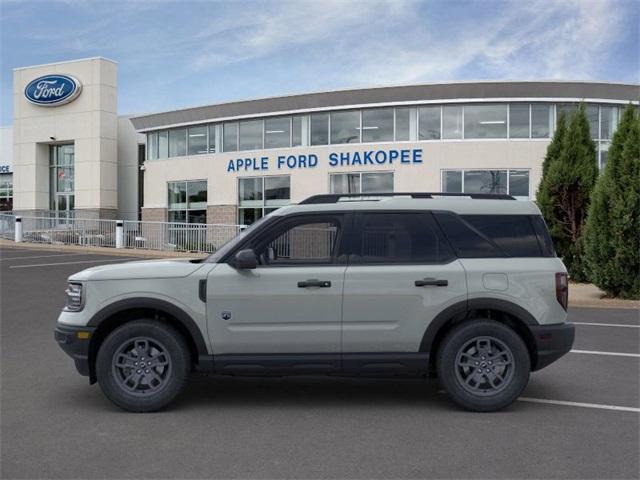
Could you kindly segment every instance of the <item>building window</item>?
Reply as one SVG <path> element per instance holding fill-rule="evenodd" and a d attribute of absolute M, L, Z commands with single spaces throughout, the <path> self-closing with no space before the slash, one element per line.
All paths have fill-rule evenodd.
<path fill-rule="evenodd" d="M 223 124 L 223 152 L 234 152 L 238 150 L 238 122 L 229 122 Z"/>
<path fill-rule="evenodd" d="M 11 211 L 13 206 L 13 173 L 5 173 L 0 175 L 0 211 Z"/>
<path fill-rule="evenodd" d="M 169 142 L 168 137 L 168 131 L 159 131 L 158 134 L 158 159 L 164 159 L 168 158 L 169 154 L 168 146 Z"/>
<path fill-rule="evenodd" d="M 282 117 L 278 118 L 271 118 L 265 119 L 264 144 L 264 148 L 285 148 L 291 146 L 291 117 Z"/>
<path fill-rule="evenodd" d="M 527 199 L 530 197 L 529 174 L 529 170 L 503 170 L 442 170 L 442 190 L 446 193 L 465 193 L 472 194 L 476 193 L 497 194 L 508 194 L 520 199 Z"/>
<path fill-rule="evenodd" d="M 208 126 L 208 152 L 211 153 L 216 153 L 216 124 L 212 124 Z"/>
<path fill-rule="evenodd" d="M 290 176 L 273 176 L 271 177 L 259 177 L 239 178 L 238 183 L 239 200 L 238 219 L 239 223 L 243 225 L 248 225 L 277 209 L 290 203 Z"/>
<path fill-rule="evenodd" d="M 172 157 L 181 156 L 185 156 L 187 151 L 187 146 L 186 135 L 187 131 L 185 128 L 169 130 L 169 156 Z"/>
<path fill-rule="evenodd" d="M 587 104 L 585 109 L 585 113 L 589 124 L 591 136 L 592 139 L 597 140 L 599 136 L 599 109 L 598 105 Z"/>
<path fill-rule="evenodd" d="M 552 129 L 553 121 L 553 110 L 549 104 L 531 104 L 531 138 L 549 138 Z"/>
<path fill-rule="evenodd" d="M 410 141 L 411 108 L 395 108 L 395 141 Z"/>
<path fill-rule="evenodd" d="M 66 145 L 54 145 L 50 146 L 50 209 L 62 217 L 69 217 L 74 209 L 75 198 L 74 194 L 75 158 L 74 160 L 75 151 L 74 144 L 68 144 Z"/>
<path fill-rule="evenodd" d="M 515 139 L 526 139 L 530 137 L 530 133 L 529 129 L 530 123 L 530 108 L 529 104 L 509 104 L 509 137 Z"/>
<path fill-rule="evenodd" d="M 379 142 L 386 142 L 393 141 L 394 137 L 394 108 L 377 108 L 375 109 L 367 109 L 362 111 L 362 142 L 366 143 Z"/>
<path fill-rule="evenodd" d="M 441 106 L 430 106 L 428 107 L 422 107 L 418 109 L 419 117 L 418 140 L 439 140 L 441 136 Z"/>
<path fill-rule="evenodd" d="M 618 121 L 618 108 L 611 106 L 600 106 L 600 139 L 605 140 L 611 139 L 616 128 Z"/>
<path fill-rule="evenodd" d="M 302 133 L 303 117 L 301 116 L 293 116 L 292 119 L 292 128 L 291 143 L 293 147 L 301 146 L 303 141 L 302 137 Z"/>
<path fill-rule="evenodd" d="M 203 154 L 207 153 L 208 149 L 208 130 L 207 126 L 200 126 L 196 127 L 192 127 L 188 129 L 188 155 L 194 155 Z"/>
<path fill-rule="evenodd" d="M 311 145 L 328 145 L 328 129 L 329 115 L 324 113 L 322 114 L 314 114 L 310 116 L 311 128 L 310 126 L 311 140 Z"/>
<path fill-rule="evenodd" d="M 330 174 L 330 189 L 331 193 L 343 194 L 354 193 L 385 193 L 394 191 L 394 176 L 393 172 L 356 172 L 350 173 Z"/>
<path fill-rule="evenodd" d="M 463 117 L 463 107 L 456 105 L 454 106 L 442 106 L 442 139 L 462 139 Z"/>
<path fill-rule="evenodd" d="M 239 150 L 257 150 L 263 148 L 263 127 L 264 125 L 263 120 L 251 120 L 249 121 L 243 121 L 239 123 Z"/>
<path fill-rule="evenodd" d="M 198 180 L 196 181 L 177 181 L 168 183 L 168 214 L 169 222 L 186 223 L 206 223 L 207 191 L 207 180 Z"/>
<path fill-rule="evenodd" d="M 147 160 L 156 160 L 158 157 L 158 132 L 147 133 Z"/>
<path fill-rule="evenodd" d="M 507 104 L 492 104 L 490 105 L 469 105 L 464 107 L 464 138 L 469 139 L 507 139 Z"/>
<path fill-rule="evenodd" d="M 332 144 L 360 143 L 360 111 L 341 111 L 339 112 L 334 112 L 330 114 L 330 129 L 331 133 L 330 142 Z"/>

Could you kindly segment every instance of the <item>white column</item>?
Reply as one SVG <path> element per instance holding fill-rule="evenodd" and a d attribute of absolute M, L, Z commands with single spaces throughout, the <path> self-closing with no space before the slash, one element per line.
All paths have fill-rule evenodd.
<path fill-rule="evenodd" d="M 116 225 L 116 248 L 124 248 L 124 230 L 123 221 L 121 220 L 117 220 Z"/>
<path fill-rule="evenodd" d="M 15 232 L 14 230 L 15 237 L 14 239 L 16 243 L 18 243 L 22 242 L 23 238 L 22 217 L 18 216 L 15 219 Z"/>

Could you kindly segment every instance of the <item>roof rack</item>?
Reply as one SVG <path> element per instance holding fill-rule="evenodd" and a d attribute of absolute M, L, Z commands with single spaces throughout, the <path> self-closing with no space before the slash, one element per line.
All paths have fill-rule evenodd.
<path fill-rule="evenodd" d="M 311 204 L 338 203 L 341 199 L 368 200 L 378 200 L 374 197 L 410 197 L 414 199 L 432 199 L 435 197 L 465 197 L 473 199 L 496 200 L 516 200 L 513 196 L 505 194 L 487 194 L 465 193 L 420 192 L 382 192 L 378 193 L 358 193 L 336 194 L 322 194 L 309 197 L 299 203 L 300 205 Z"/>

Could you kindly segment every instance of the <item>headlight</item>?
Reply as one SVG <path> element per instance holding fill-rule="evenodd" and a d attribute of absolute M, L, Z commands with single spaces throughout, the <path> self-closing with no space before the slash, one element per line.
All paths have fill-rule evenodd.
<path fill-rule="evenodd" d="M 83 293 L 83 289 L 82 284 L 76 283 L 69 283 L 67 289 L 65 290 L 66 296 L 66 304 L 64 308 L 65 310 L 74 312 L 81 311 L 84 305 Z"/>

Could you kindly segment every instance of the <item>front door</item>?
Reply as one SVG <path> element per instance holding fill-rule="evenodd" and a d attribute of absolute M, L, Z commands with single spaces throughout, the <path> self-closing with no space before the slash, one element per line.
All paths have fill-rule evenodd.
<path fill-rule="evenodd" d="M 418 354 L 422 338 L 431 320 L 448 306 L 466 300 L 467 294 L 465 272 L 461 264 L 455 257 L 430 212 L 370 212 L 357 214 L 354 231 L 354 251 L 346 273 L 343 306 L 343 348 L 345 368 L 349 368 L 349 359 L 362 358 L 371 365 L 385 363 L 385 355 L 366 356 L 362 353 L 391 354 L 386 358 L 391 359 L 401 354 Z"/>
<path fill-rule="evenodd" d="M 219 264 L 210 272 L 207 282 L 207 304 L 208 330 L 215 357 L 222 355 L 304 355 L 333 354 L 333 365 L 339 367 L 342 292 L 346 266 L 339 257 L 344 228 L 344 215 L 317 215 L 307 214 L 284 218 L 271 227 L 256 240 L 241 248 L 252 248 L 258 256 L 259 266 L 252 270 L 238 270 L 227 264 Z"/>

